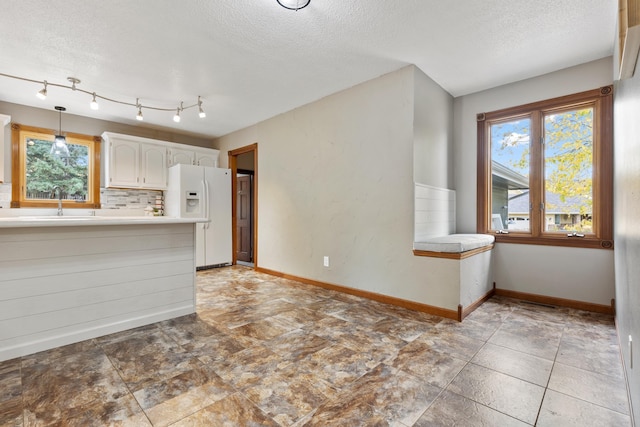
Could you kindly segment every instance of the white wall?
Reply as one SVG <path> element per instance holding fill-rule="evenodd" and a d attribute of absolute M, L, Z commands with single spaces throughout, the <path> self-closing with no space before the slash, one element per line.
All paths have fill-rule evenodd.
<path fill-rule="evenodd" d="M 417 68 L 414 68 L 414 151 L 413 156 L 414 178 L 416 182 L 442 188 L 453 189 L 453 146 L 452 142 L 453 128 L 453 98 L 432 80 Z"/>
<path fill-rule="evenodd" d="M 636 66 L 635 77 L 616 83 L 614 94 L 614 132 L 615 136 L 614 155 L 614 213 L 615 233 L 616 309 L 619 334 L 621 342 L 621 352 L 625 361 L 633 410 L 636 420 L 640 420 L 640 258 L 640 222 L 639 217 L 640 205 L 640 62 Z M 632 363 L 628 339 L 630 335 L 634 339 L 633 362 Z"/>
<path fill-rule="evenodd" d="M 415 67 L 409 66 L 216 140 L 222 162 L 226 162 L 226 151 L 258 142 L 258 261 L 260 267 L 299 276 L 456 310 L 460 291 L 442 286 L 450 274 L 458 274 L 457 268 L 440 268 L 443 260 L 413 256 L 413 196 L 414 136 L 413 132 Z M 432 83 L 425 91 L 435 95 L 419 109 L 425 114 L 432 113 L 441 119 L 428 125 L 434 128 L 431 134 L 440 135 L 450 144 L 451 103 L 450 97 Z M 444 175 L 432 177 L 436 184 L 446 185 L 448 171 L 437 163 L 441 159 L 433 159 L 433 166 Z M 330 268 L 323 267 L 323 256 L 330 256 Z M 426 79 L 421 78 L 423 85 L 429 85 Z"/>
<path fill-rule="evenodd" d="M 477 114 L 574 93 L 612 84 L 612 57 L 600 60 L 481 92 L 460 97 L 454 100 L 454 141 L 455 187 L 457 194 L 457 229 L 459 233 L 476 232 L 476 214 Z M 611 251 L 568 248 L 553 248 L 512 244 L 497 244 L 494 277 L 498 288 L 609 305 L 614 295 L 613 256 Z M 514 274 L 513 259 L 517 259 L 521 274 Z M 574 274 L 574 268 L 584 270 L 579 274 Z M 545 274 L 533 274 L 542 270 Z M 569 262 L 578 261 L 577 265 Z"/>

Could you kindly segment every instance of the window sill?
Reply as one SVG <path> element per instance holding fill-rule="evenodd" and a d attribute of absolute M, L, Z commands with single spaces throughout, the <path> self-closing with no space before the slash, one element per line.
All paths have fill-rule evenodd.
<path fill-rule="evenodd" d="M 493 233 L 495 236 L 495 243 L 506 243 L 521 244 L 550 246 L 571 247 L 612 250 L 614 247 L 614 242 L 611 240 L 607 240 L 595 238 L 579 238 L 562 236 L 554 237 L 536 237 L 512 234 L 497 234 Z M 488 234 L 493 234 L 489 232 Z"/>

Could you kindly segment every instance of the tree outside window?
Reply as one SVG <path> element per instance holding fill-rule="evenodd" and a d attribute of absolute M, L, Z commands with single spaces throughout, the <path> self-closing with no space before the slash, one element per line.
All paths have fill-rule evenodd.
<path fill-rule="evenodd" d="M 73 134 L 67 134 L 67 144 L 69 148 L 69 155 L 56 155 L 51 149 L 56 131 L 13 124 L 13 182 L 12 207 L 44 207 L 57 205 L 57 200 L 51 200 L 59 195 L 53 193 L 54 187 L 59 187 L 65 207 L 99 208 L 99 162 L 100 142 L 99 137 Z"/>

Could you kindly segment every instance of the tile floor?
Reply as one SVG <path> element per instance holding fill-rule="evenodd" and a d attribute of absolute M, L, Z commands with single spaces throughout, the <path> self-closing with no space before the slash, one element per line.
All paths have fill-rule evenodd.
<path fill-rule="evenodd" d="M 244 266 L 198 272 L 198 313 L 0 363 L 0 426 L 96 426 L 111 425 L 144 426 L 495 426 L 630 426 L 630 415 L 612 317 L 560 308 L 547 308 L 503 298 L 493 298 L 460 323 L 254 272 Z"/>

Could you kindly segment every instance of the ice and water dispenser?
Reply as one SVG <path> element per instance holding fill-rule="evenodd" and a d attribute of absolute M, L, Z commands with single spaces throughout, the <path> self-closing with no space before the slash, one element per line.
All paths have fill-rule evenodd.
<path fill-rule="evenodd" d="M 201 209 L 201 201 L 200 192 L 194 191 L 186 191 L 184 196 L 185 198 L 184 208 L 185 206 L 184 216 L 191 217 L 198 217 L 202 216 Z"/>

